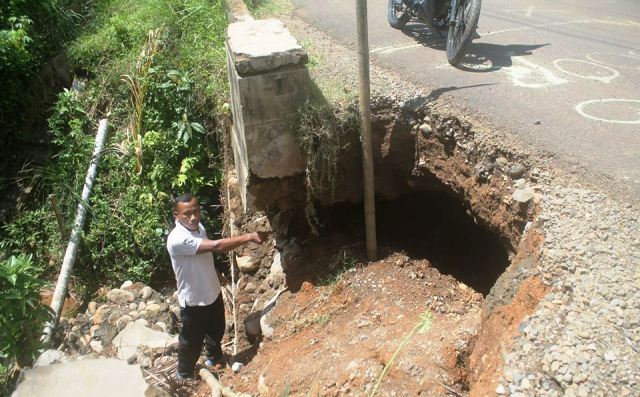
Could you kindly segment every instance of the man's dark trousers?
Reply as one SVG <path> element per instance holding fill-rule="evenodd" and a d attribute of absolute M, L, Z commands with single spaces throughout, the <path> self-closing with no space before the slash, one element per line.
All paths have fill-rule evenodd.
<path fill-rule="evenodd" d="M 181 376 L 189 377 L 193 375 L 194 368 L 202 350 L 203 342 L 204 341 L 206 357 L 215 361 L 222 359 L 222 351 L 220 343 L 225 331 L 225 319 L 224 304 L 221 292 L 213 303 L 206 306 L 193 306 L 181 307 L 180 311 L 182 324 L 182 328 L 179 335 L 178 362 L 178 371 Z"/>

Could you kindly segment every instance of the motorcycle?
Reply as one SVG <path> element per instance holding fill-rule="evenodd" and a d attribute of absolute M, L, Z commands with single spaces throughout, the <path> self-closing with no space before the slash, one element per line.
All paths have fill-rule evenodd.
<path fill-rule="evenodd" d="M 393 28 L 402 29 L 412 17 L 416 16 L 431 30 L 440 34 L 444 30 L 448 30 L 446 47 L 448 62 L 455 67 L 464 56 L 464 50 L 471 40 L 472 36 L 476 29 L 480 14 L 481 0 L 388 0 L 387 20 Z"/>

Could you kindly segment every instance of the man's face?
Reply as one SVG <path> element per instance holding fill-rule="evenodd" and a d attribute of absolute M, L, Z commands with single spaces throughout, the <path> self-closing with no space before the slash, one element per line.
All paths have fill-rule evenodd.
<path fill-rule="evenodd" d="M 200 222 L 201 217 L 201 213 L 200 206 L 198 202 L 194 197 L 188 202 L 179 202 L 176 207 L 174 214 L 175 219 L 188 229 L 193 231 L 197 230 Z"/>

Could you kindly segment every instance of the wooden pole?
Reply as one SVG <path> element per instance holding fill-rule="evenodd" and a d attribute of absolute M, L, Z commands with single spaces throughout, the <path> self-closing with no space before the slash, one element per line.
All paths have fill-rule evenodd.
<path fill-rule="evenodd" d="M 366 0 L 356 0 L 357 32 L 358 61 L 360 93 L 359 100 L 359 105 L 363 129 L 362 134 L 362 146 L 364 194 L 364 210 L 366 234 L 366 244 L 367 256 L 370 261 L 377 260 L 377 245 L 375 211 L 375 196 L 371 128 L 370 101 L 369 49 L 368 40 L 367 5 Z"/>
<path fill-rule="evenodd" d="M 51 323 L 46 326 L 45 331 L 45 340 L 49 341 L 53 330 L 57 325 L 59 320 L 66 295 L 69 281 L 71 276 L 78 249 L 86 215 L 87 206 L 97 172 L 97 168 L 104 143 L 106 137 L 108 124 L 107 119 L 100 120 L 93 153 L 86 176 L 81 198 L 77 208 L 74 224 L 69 240 L 52 300 L 51 305 L 55 315 Z"/>

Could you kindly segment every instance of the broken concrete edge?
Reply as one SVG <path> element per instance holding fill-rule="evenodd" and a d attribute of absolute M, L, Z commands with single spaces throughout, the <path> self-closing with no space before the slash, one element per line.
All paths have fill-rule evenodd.
<path fill-rule="evenodd" d="M 243 0 L 225 0 L 223 1 L 228 21 L 232 23 L 239 21 L 248 20 L 252 20 L 253 18 L 247 7 Z"/>
<path fill-rule="evenodd" d="M 237 72 L 241 76 L 255 75 L 272 71 L 282 68 L 304 66 L 308 61 L 308 54 L 279 19 L 267 19 L 263 20 L 245 19 L 230 24 L 227 29 L 226 43 L 228 55 Z"/>

